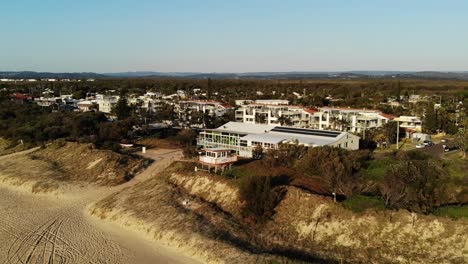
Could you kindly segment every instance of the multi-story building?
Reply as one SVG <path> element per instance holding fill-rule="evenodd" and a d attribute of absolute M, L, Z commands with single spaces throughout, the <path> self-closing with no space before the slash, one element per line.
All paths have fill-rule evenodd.
<path fill-rule="evenodd" d="M 310 125 L 311 116 L 315 113 L 316 109 L 311 109 L 300 106 L 293 106 L 285 104 L 280 104 L 280 101 L 288 101 L 286 100 L 259 100 L 254 103 L 240 106 L 235 112 L 235 121 L 240 122 L 253 124 L 284 125 L 298 127 L 309 127 Z"/>
<path fill-rule="evenodd" d="M 399 126 L 405 130 L 406 136 L 407 138 L 411 138 L 413 133 L 418 133 L 422 132 L 422 119 L 416 116 L 401 116 L 396 118 L 395 117 L 395 121 L 399 122 Z"/>
<path fill-rule="evenodd" d="M 179 101 L 176 105 L 175 110 L 177 114 L 181 117 L 188 113 L 198 112 L 207 114 L 211 116 L 220 116 L 224 115 L 228 111 L 232 109 L 232 107 L 217 101 L 201 100 L 188 100 L 186 101 Z"/>
<path fill-rule="evenodd" d="M 321 107 L 317 109 L 298 106 L 279 104 L 268 104 L 255 102 L 245 105 L 240 105 L 235 114 L 235 121 L 254 124 L 283 125 L 295 127 L 310 128 L 322 130 L 334 130 L 347 131 L 355 133 L 360 133 L 365 130 L 380 127 L 396 117 L 383 113 L 379 110 L 330 107 Z"/>
<path fill-rule="evenodd" d="M 202 125 L 202 121 L 193 119 L 194 116 L 200 117 L 206 115 L 213 117 L 219 117 L 224 115 L 230 111 L 234 109 L 233 107 L 222 103 L 217 101 L 201 100 L 188 100 L 186 101 L 180 101 L 174 104 L 175 108 L 175 114 L 178 116 L 179 120 L 183 126 Z"/>
<path fill-rule="evenodd" d="M 96 101 L 99 107 L 99 111 L 105 113 L 111 113 L 112 109 L 117 103 L 120 98 L 120 96 L 112 95 L 96 94 Z"/>
<path fill-rule="evenodd" d="M 153 93 L 146 93 L 145 95 L 139 96 L 130 96 L 128 100 L 128 103 L 149 112 L 155 112 L 161 109 L 164 105 L 166 101 L 164 100 L 159 99 L 160 95 Z"/>
<path fill-rule="evenodd" d="M 395 118 L 394 116 L 382 113 L 380 110 L 364 109 L 343 108 L 339 107 L 320 107 L 314 114 L 311 121 L 311 127 L 317 129 L 331 129 L 356 133 L 360 133 L 365 130 L 380 127 Z"/>
<path fill-rule="evenodd" d="M 359 149 L 359 137 L 348 132 L 334 131 L 328 131 L 300 128 L 286 127 L 275 125 L 242 123 L 238 122 L 229 122 L 215 129 L 204 129 L 199 135 L 197 141 L 198 146 L 206 148 L 225 148 L 233 150 L 241 157 L 252 158 L 255 148 L 260 146 L 266 150 L 279 148 L 281 144 L 298 144 L 307 147 L 329 146 L 353 150 Z"/>

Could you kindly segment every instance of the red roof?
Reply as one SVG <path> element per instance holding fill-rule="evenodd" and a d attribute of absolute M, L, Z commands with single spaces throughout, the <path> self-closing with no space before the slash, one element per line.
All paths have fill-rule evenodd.
<path fill-rule="evenodd" d="M 388 119 L 392 120 L 397 117 L 389 114 L 381 113 L 379 115 Z"/>
<path fill-rule="evenodd" d="M 314 108 L 305 108 L 304 111 L 308 113 L 313 114 L 317 112 L 318 112 L 318 110 Z"/>
<path fill-rule="evenodd" d="M 349 110 L 360 111 L 364 111 L 362 112 L 368 111 L 381 112 L 380 110 L 374 109 L 359 108 L 337 107 L 336 107 L 325 106 L 320 108 L 324 109 L 328 109 L 345 110 Z"/>
<path fill-rule="evenodd" d="M 30 95 L 26 94 L 18 93 L 16 93 L 12 95 L 12 98 L 17 99 L 28 99 L 33 98 Z"/>

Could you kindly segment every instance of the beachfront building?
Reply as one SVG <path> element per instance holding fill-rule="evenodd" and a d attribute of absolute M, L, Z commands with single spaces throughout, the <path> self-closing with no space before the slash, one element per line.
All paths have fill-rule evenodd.
<path fill-rule="evenodd" d="M 206 149 L 211 148 L 226 148 L 234 151 L 241 157 L 252 158 L 254 150 L 258 145 L 266 150 L 279 148 L 281 144 L 298 144 L 308 147 L 329 146 L 353 150 L 359 149 L 359 137 L 347 132 L 329 131 L 300 128 L 290 127 L 275 125 L 246 123 L 234 122 L 229 122 L 215 129 L 205 129 L 200 132 L 196 142 L 198 146 Z"/>
<path fill-rule="evenodd" d="M 231 168 L 231 165 L 237 162 L 238 158 L 237 154 L 232 149 L 226 148 L 207 148 L 200 151 L 199 160 L 200 168 L 196 167 L 198 171 L 198 169 L 210 171 L 214 168 L 215 173 L 219 170 L 223 171 L 227 168 Z"/>
<path fill-rule="evenodd" d="M 283 125 L 297 127 L 310 127 L 311 116 L 317 111 L 315 109 L 307 108 L 300 106 L 296 106 L 288 105 L 288 100 L 258 100 L 253 103 L 242 105 L 235 111 L 235 121 L 252 124 Z"/>

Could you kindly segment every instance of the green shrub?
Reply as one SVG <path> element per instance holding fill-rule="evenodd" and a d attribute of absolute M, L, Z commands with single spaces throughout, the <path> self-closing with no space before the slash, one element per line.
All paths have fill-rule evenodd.
<path fill-rule="evenodd" d="M 249 176 L 241 179 L 239 191 L 240 197 L 244 204 L 242 211 L 243 215 L 248 218 L 253 220 L 258 223 L 263 223 L 269 219 L 274 213 L 274 209 L 282 199 L 285 193 L 284 189 L 276 185 L 278 180 L 273 179 L 276 177 L 266 176 Z"/>
<path fill-rule="evenodd" d="M 466 206 L 448 206 L 440 207 L 435 210 L 434 210 L 433 214 L 440 216 L 450 217 L 451 218 L 455 219 L 468 218 L 468 206 L 464 205 Z"/>
<path fill-rule="evenodd" d="M 354 212 L 360 213 L 370 209 L 382 210 L 385 209 L 385 205 L 381 198 L 376 197 L 360 195 L 354 195 L 342 202 L 343 207 Z"/>
<path fill-rule="evenodd" d="M 368 166 L 367 168 L 363 170 L 363 173 L 367 179 L 372 180 L 379 181 L 383 179 L 387 170 L 387 168 L 391 165 L 396 163 L 394 160 L 390 159 L 383 159 L 381 160 L 373 160 L 369 161 Z"/>

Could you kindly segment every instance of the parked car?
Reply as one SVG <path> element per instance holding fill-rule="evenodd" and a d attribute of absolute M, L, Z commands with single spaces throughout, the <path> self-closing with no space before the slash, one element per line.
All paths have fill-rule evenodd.
<path fill-rule="evenodd" d="M 455 150 L 458 148 L 455 146 L 445 146 L 444 149 L 445 152 L 449 152 L 450 151 Z"/>
<path fill-rule="evenodd" d="M 426 139 L 423 143 L 424 146 L 432 146 L 435 144 L 431 141 L 427 140 Z"/>

